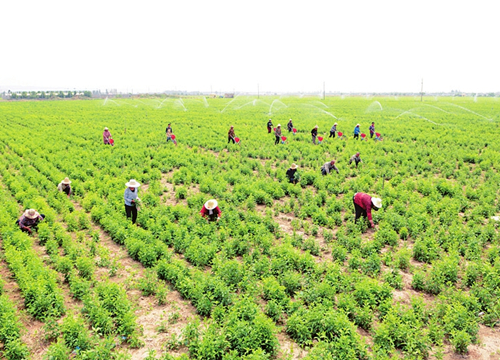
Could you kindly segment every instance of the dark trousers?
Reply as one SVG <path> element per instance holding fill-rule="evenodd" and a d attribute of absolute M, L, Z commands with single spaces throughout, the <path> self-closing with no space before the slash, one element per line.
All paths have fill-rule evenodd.
<path fill-rule="evenodd" d="M 359 141 L 359 134 L 354 134 L 354 139 L 358 139 Z"/>
<path fill-rule="evenodd" d="M 362 216 L 366 218 L 367 217 L 367 213 L 365 209 L 364 209 L 360 206 L 354 202 L 354 195 L 353 198 L 353 202 L 355 209 L 355 223 L 357 223 L 357 220 Z"/>
<path fill-rule="evenodd" d="M 230 137 L 228 137 L 228 143 L 230 143 L 232 141 L 233 144 L 235 144 L 235 142 L 234 138 Z"/>
<path fill-rule="evenodd" d="M 271 133 L 272 128 L 271 127 L 267 127 L 268 133 Z"/>
<path fill-rule="evenodd" d="M 125 207 L 127 219 L 131 217 L 132 215 L 132 223 L 134 224 L 136 223 L 137 215 L 137 209 L 135 205 L 130 206 L 126 205 L 125 206 Z"/>
<path fill-rule="evenodd" d="M 370 133 L 370 138 L 373 138 L 374 133 Z"/>
<path fill-rule="evenodd" d="M 211 222 L 216 221 L 217 221 L 218 217 L 218 215 L 215 211 L 211 214 L 207 214 L 206 216 L 207 220 Z"/>
<path fill-rule="evenodd" d="M 277 143 L 278 145 L 280 141 L 280 137 L 279 136 L 275 136 L 275 146 Z"/>
<path fill-rule="evenodd" d="M 330 134 L 329 139 L 331 137 L 335 138 L 335 132 L 330 131 Z"/>

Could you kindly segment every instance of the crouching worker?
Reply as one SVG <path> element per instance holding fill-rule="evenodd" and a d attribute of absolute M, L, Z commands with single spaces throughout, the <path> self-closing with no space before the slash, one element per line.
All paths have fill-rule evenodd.
<path fill-rule="evenodd" d="M 363 161 L 362 160 L 360 157 L 360 153 L 358 152 L 352 156 L 349 161 L 349 165 L 353 162 L 355 162 L 356 168 L 358 168 L 358 164 Z"/>
<path fill-rule="evenodd" d="M 213 221 L 217 221 L 218 222 L 221 216 L 221 211 L 216 200 L 215 199 L 211 199 L 206 202 L 203 206 L 200 212 L 201 216 L 207 219 L 207 222 Z"/>
<path fill-rule="evenodd" d="M 45 216 L 43 214 L 39 214 L 35 209 L 27 209 L 23 214 L 17 221 L 16 224 L 18 224 L 21 230 L 30 234 L 31 234 L 33 230 L 37 231 L 37 227 L 40 222 L 44 220 Z"/>
<path fill-rule="evenodd" d="M 377 211 L 382 207 L 382 199 L 373 197 L 365 193 L 356 193 L 353 197 L 353 201 L 355 209 L 355 224 L 361 216 L 368 218 L 370 228 L 375 226 L 374 225 L 371 212 L 372 210 Z"/>
<path fill-rule="evenodd" d="M 72 193 L 72 190 L 70 185 L 71 183 L 71 182 L 67 176 L 66 178 L 59 183 L 57 187 L 57 188 L 60 192 L 64 192 L 69 198 Z"/>
<path fill-rule="evenodd" d="M 140 185 L 136 180 L 132 179 L 124 185 L 128 186 L 126 187 L 124 194 L 124 198 L 126 214 L 127 219 L 132 218 L 132 223 L 135 224 L 137 218 L 138 204 L 140 200 L 138 197 L 138 189 Z"/>
<path fill-rule="evenodd" d="M 287 169 L 286 175 L 290 183 L 295 184 L 297 184 L 298 181 L 300 181 L 300 176 L 298 172 L 297 171 L 298 167 L 294 162 L 288 170 Z"/>
<path fill-rule="evenodd" d="M 327 175 L 333 170 L 335 170 L 339 175 L 339 171 L 338 169 L 335 165 L 335 160 L 331 160 L 330 162 L 326 162 L 321 168 L 322 175 Z"/>

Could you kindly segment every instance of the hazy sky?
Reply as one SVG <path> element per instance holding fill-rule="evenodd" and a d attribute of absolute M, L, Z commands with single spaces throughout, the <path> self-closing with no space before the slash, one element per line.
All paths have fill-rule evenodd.
<path fill-rule="evenodd" d="M 0 43 L 0 91 L 10 87 L 33 87 L 81 89 L 115 89 L 126 91 L 198 90 L 203 91 L 257 91 L 258 85 L 261 92 L 322 91 L 324 81 L 327 91 L 357 92 L 420 91 L 421 78 L 424 78 L 424 91 L 448 91 L 485 92 L 500 91 L 500 1 L 397 0 L 393 1 L 313 0 L 304 1 L 246 0 L 108 1 L 3 0 L 0 9 L 1 38 Z"/>

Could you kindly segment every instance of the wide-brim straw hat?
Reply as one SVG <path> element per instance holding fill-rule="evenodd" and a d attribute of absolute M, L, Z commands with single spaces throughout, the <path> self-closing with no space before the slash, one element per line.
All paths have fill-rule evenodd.
<path fill-rule="evenodd" d="M 35 209 L 29 209 L 25 211 L 23 215 L 27 218 L 32 219 L 38 218 L 39 214 Z"/>
<path fill-rule="evenodd" d="M 313 128 L 318 128 L 318 125 L 317 125 Z"/>
<path fill-rule="evenodd" d="M 297 166 L 294 162 L 290 167 L 292 169 L 297 169 L 298 168 L 298 164 Z"/>
<path fill-rule="evenodd" d="M 69 185 L 71 182 L 68 177 L 65 177 L 63 181 L 62 180 L 62 184 L 64 184 Z"/>
<path fill-rule="evenodd" d="M 208 200 L 205 204 L 205 208 L 206 206 L 207 210 L 211 210 L 215 209 L 218 205 L 217 201 L 214 199 L 210 199 L 212 200 Z"/>
<path fill-rule="evenodd" d="M 379 198 L 372 198 L 371 200 L 373 205 L 376 207 L 380 209 L 382 206 L 382 200 Z"/>
<path fill-rule="evenodd" d="M 334 123 L 334 125 L 337 125 L 337 123 Z"/>
<path fill-rule="evenodd" d="M 105 131 L 109 129 L 107 128 L 106 126 L 104 129 Z"/>
<path fill-rule="evenodd" d="M 281 127 L 281 124 L 278 124 L 277 127 Z"/>
<path fill-rule="evenodd" d="M 356 127 L 360 126 L 360 124 L 357 124 Z"/>
<path fill-rule="evenodd" d="M 130 181 L 125 184 L 128 187 L 132 187 L 136 188 L 140 187 L 140 183 L 138 183 L 135 179 L 131 179 Z"/>

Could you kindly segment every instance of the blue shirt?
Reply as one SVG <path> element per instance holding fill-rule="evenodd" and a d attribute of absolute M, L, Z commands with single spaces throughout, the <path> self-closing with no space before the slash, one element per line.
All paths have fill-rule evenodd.
<path fill-rule="evenodd" d="M 130 206 L 132 206 L 133 205 L 132 200 L 138 199 L 137 198 L 137 189 L 136 187 L 135 191 L 131 191 L 129 187 L 127 187 L 124 193 L 124 195 L 125 205 Z"/>
<path fill-rule="evenodd" d="M 360 133 L 360 129 L 357 125 L 354 130 L 354 135 L 356 135 Z"/>

